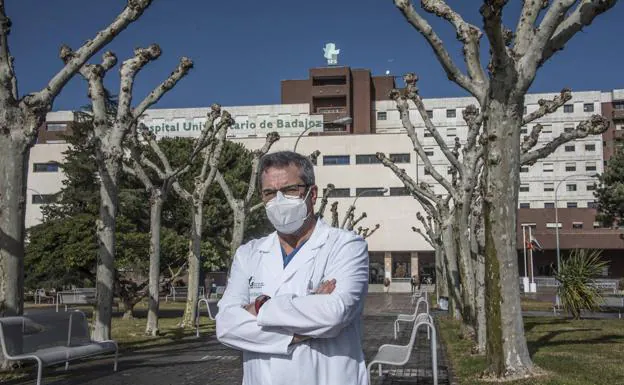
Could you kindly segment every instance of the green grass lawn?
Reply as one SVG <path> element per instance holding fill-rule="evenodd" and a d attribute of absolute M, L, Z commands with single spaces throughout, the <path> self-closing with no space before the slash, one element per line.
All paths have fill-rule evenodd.
<path fill-rule="evenodd" d="M 515 385 L 555 385 L 624 384 L 624 320 L 617 319 L 601 320 L 573 320 L 551 317 L 525 317 L 525 328 L 527 341 L 534 363 L 547 373 L 542 377 L 508 383 Z M 440 318 L 440 333 L 445 344 L 456 377 L 461 385 L 489 384 L 478 379 L 485 368 L 485 358 L 470 355 L 471 342 L 459 338 L 459 322 L 447 318 Z"/>

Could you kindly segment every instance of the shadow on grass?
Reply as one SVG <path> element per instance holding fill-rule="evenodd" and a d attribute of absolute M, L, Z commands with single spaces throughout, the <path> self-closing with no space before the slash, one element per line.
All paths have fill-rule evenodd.
<path fill-rule="evenodd" d="M 551 331 L 534 341 L 527 341 L 529 352 L 532 358 L 540 349 L 561 346 L 568 346 L 581 345 L 605 343 L 620 343 L 624 341 L 624 336 L 620 335 L 612 335 L 614 334 L 599 336 L 601 337 L 574 340 L 570 340 L 562 339 L 564 340 L 552 341 L 557 337 L 567 333 L 586 332 L 598 332 L 603 331 L 602 329 L 592 328 L 578 328 L 572 329 Z"/>

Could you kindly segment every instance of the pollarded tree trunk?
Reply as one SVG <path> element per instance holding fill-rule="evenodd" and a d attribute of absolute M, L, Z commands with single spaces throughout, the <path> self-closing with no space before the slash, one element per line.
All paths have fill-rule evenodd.
<path fill-rule="evenodd" d="M 116 217 L 118 209 L 118 186 L 120 167 L 120 158 L 114 155 L 114 150 L 108 150 L 105 160 L 98 162 L 98 169 L 101 177 L 100 190 L 101 201 L 100 208 L 100 217 L 97 223 L 97 235 L 99 245 L 97 267 L 97 281 L 96 286 L 97 302 L 94 314 L 94 322 L 93 339 L 97 341 L 107 340 L 111 338 L 111 329 L 112 309 L 115 280 L 115 271 L 114 264 L 116 239 L 115 238 Z M 100 153 L 98 157 L 106 156 Z"/>
<path fill-rule="evenodd" d="M 23 314 L 23 275 L 24 267 L 23 262 L 24 252 L 23 243 L 24 239 L 26 182 L 29 153 L 25 137 L 8 132 L 9 129 L 5 124 L 0 130 L 7 130 L 7 132 L 0 132 L 0 153 L 2 157 L 0 164 L 0 317 Z"/>
<path fill-rule="evenodd" d="M 461 207 L 455 207 L 454 220 L 455 237 L 457 242 L 458 268 L 460 274 L 461 284 L 461 292 L 463 305 L 462 312 L 463 322 L 470 327 L 474 327 L 476 316 L 474 294 L 474 280 L 473 267 L 471 261 L 470 236 L 470 227 L 468 221 L 469 215 L 464 212 L 466 208 L 463 204 Z M 466 211 L 470 212 L 469 207 Z"/>
<path fill-rule="evenodd" d="M 448 284 L 447 274 L 444 259 L 445 261 L 444 251 L 441 245 L 435 246 L 435 268 L 436 274 L 435 278 L 436 282 L 436 292 L 438 304 L 440 297 L 449 297 Z"/>
<path fill-rule="evenodd" d="M 186 305 L 184 314 L 180 327 L 191 327 L 195 325 L 199 287 L 201 263 L 201 243 L 203 220 L 203 196 L 202 199 L 193 204 L 193 222 L 191 228 L 191 236 L 188 260 L 188 291 Z"/>
<path fill-rule="evenodd" d="M 442 225 L 442 241 L 444 249 L 444 262 L 446 267 L 447 277 L 447 285 L 449 293 L 449 312 L 457 319 L 461 319 L 462 315 L 460 309 L 463 309 L 462 298 L 460 288 L 460 279 L 457 261 L 457 256 L 456 243 L 452 224 L 448 223 Z"/>
<path fill-rule="evenodd" d="M 148 314 L 145 334 L 149 335 L 157 336 L 159 332 L 159 304 L 160 282 L 160 258 L 161 224 L 162 208 L 165 201 L 160 189 L 156 188 L 152 190 L 150 201 L 150 253 L 149 276 Z"/>
<path fill-rule="evenodd" d="M 238 199 L 237 202 L 239 207 L 233 211 L 233 218 L 234 222 L 232 232 L 232 238 L 230 246 L 230 254 L 233 261 L 233 259 L 235 254 L 239 247 L 242 245 L 244 237 L 247 218 L 248 213 L 245 213 L 244 203 Z"/>
<path fill-rule="evenodd" d="M 523 377 L 533 374 L 534 370 L 524 335 L 524 328 L 521 309 L 518 279 L 516 236 L 516 204 L 518 200 L 520 153 L 520 129 L 522 123 L 523 99 L 505 91 L 514 79 L 505 79 L 492 87 L 491 101 L 487 107 L 485 127 L 488 141 L 485 150 L 485 164 L 484 173 L 485 191 L 483 206 L 485 241 L 485 296 L 487 320 L 487 360 L 489 372 L 497 377 L 503 376 L 510 379 Z"/>

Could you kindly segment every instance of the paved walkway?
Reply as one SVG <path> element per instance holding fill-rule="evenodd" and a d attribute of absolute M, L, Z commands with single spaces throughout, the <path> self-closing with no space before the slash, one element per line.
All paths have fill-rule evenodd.
<path fill-rule="evenodd" d="M 214 335 L 206 335 L 197 339 L 193 338 L 183 339 L 167 345 L 134 351 L 120 356 L 118 373 L 112 372 L 112 359 L 91 360 L 70 365 L 70 370 L 66 372 L 60 368 L 49 368 L 44 371 L 44 381 L 46 385 L 153 385 L 231 385 L 240 384 L 242 380 L 241 365 L 238 352 L 223 346 L 217 341 Z M 363 316 L 364 328 L 364 351 L 367 362 L 373 357 L 379 346 L 385 343 L 395 343 L 393 339 L 393 322 L 398 312 L 407 313 L 413 311 L 409 294 L 369 294 Z M 431 359 L 428 340 L 425 333 L 419 333 L 415 349 L 410 360 L 403 369 L 393 370 L 381 378 L 374 375 L 372 383 L 378 385 L 401 384 L 415 384 L 419 385 L 432 384 Z M 446 356 L 440 342 L 438 349 L 438 376 L 440 385 L 449 384 Z M 30 385 L 36 383 L 32 377 L 25 380 L 5 382 L 6 385 Z M 405 344 L 411 331 L 409 327 L 404 327 L 399 336 L 399 343 Z M 384 371 L 391 368 L 386 366 Z"/>

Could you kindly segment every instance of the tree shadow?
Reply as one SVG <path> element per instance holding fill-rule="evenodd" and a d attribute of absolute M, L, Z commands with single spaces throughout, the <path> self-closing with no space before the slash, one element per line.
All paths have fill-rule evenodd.
<path fill-rule="evenodd" d="M 602 329 L 592 328 L 577 328 L 575 329 L 551 331 L 538 339 L 534 341 L 527 341 L 529 352 L 532 358 L 541 348 L 560 346 L 584 345 L 597 343 L 619 343 L 624 341 L 624 336 L 620 335 L 606 335 L 591 339 L 575 340 L 565 340 L 553 341 L 554 338 L 565 333 L 578 332 L 587 332 L 602 331 Z"/>

